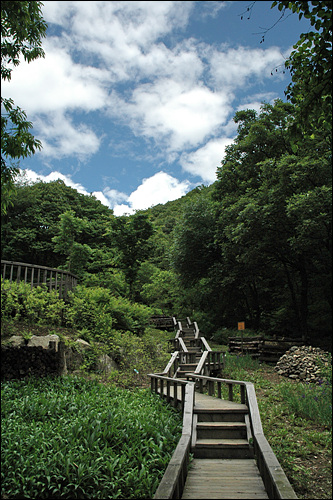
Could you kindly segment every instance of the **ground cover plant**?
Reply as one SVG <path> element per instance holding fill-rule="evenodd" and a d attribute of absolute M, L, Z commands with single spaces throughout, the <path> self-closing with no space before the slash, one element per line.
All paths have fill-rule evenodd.
<path fill-rule="evenodd" d="M 249 355 L 241 356 L 231 355 L 227 353 L 223 377 L 236 380 L 244 380 L 254 383 L 264 433 L 294 489 L 298 497 L 302 499 L 332 499 L 332 368 L 326 367 L 323 373 L 324 384 L 306 384 L 288 379 L 277 374 L 274 367 L 253 359 Z M 239 391 L 235 390 L 235 401 L 240 401 Z M 227 389 L 224 397 L 227 397 Z"/>
<path fill-rule="evenodd" d="M 2 498 L 55 498 L 59 499 L 88 498 L 152 498 L 167 466 L 181 433 L 181 415 L 147 389 L 137 389 L 133 392 L 80 377 L 66 376 L 58 378 L 29 379 L 1 382 L 2 445 L 1 458 L 2 463 L 1 478 Z"/>

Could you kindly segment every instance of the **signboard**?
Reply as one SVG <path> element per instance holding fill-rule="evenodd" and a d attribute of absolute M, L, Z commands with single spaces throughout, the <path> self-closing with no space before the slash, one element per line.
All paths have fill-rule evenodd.
<path fill-rule="evenodd" d="M 244 330 L 245 328 L 245 322 L 238 322 L 238 330 Z"/>

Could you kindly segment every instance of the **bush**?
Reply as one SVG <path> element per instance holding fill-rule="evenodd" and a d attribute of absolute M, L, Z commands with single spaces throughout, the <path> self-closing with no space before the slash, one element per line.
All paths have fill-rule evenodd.
<path fill-rule="evenodd" d="M 54 290 L 48 291 L 46 286 L 38 286 L 31 289 L 31 284 L 22 282 L 10 282 L 6 279 L 1 285 L 1 315 L 3 319 L 25 320 L 30 324 L 49 324 L 55 326 L 60 326 L 62 322 L 62 316 L 65 306 L 64 300 L 58 298 L 58 293 Z"/>
<path fill-rule="evenodd" d="M 130 331 L 136 334 L 143 334 L 145 327 L 148 325 L 149 319 L 153 314 L 153 310 L 146 306 L 136 303 L 132 303 L 126 298 L 114 296 L 110 290 L 100 287 L 94 287 L 90 288 L 78 285 L 75 290 L 69 294 L 69 303 L 66 309 L 65 320 L 67 326 L 79 329 L 84 329 L 90 331 L 91 339 L 106 342 L 112 338 L 115 330 L 126 331 Z"/>

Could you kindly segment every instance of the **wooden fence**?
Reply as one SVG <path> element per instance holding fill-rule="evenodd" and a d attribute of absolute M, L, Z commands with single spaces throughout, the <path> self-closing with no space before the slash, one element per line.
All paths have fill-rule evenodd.
<path fill-rule="evenodd" d="M 240 337 L 228 337 L 228 349 L 230 353 L 239 354 L 249 354 L 251 357 L 256 358 L 267 363 L 276 363 L 282 355 L 294 345 L 303 345 L 304 341 L 297 339 L 266 339 L 260 335 L 255 337 L 244 337 L 243 339 Z"/>
<path fill-rule="evenodd" d="M 23 281 L 26 283 L 30 283 L 32 289 L 37 286 L 45 286 L 49 291 L 53 290 L 57 290 L 59 294 L 59 298 L 66 298 L 68 292 L 76 286 L 78 277 L 68 271 L 31 264 L 11 261 L 1 260 L 1 266 L 2 288 L 4 285 L 4 280 L 9 280 L 10 283 Z"/>

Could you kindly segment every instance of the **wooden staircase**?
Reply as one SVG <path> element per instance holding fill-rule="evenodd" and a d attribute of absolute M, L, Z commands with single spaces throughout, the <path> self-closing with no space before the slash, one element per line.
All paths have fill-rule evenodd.
<path fill-rule="evenodd" d="M 195 407 L 194 411 L 192 445 L 192 450 L 194 457 L 201 458 L 236 458 L 241 459 L 254 457 L 253 448 L 250 444 L 249 437 L 249 429 L 246 421 L 248 413 L 247 408 L 206 408 L 200 409 Z"/>
<path fill-rule="evenodd" d="M 174 348 L 170 360 L 162 373 L 150 374 L 152 391 L 159 394 L 175 407 L 180 407 L 183 413 L 183 428 L 181 437 L 163 477 L 154 495 L 154 500 L 181 499 L 258 499 L 279 498 L 283 500 L 298 499 L 263 433 L 253 383 L 221 378 L 220 372 L 223 367 L 223 354 L 211 350 L 205 338 L 201 336 L 196 324 L 186 320 L 173 320 L 177 332 L 175 338 L 171 340 Z M 234 387 L 239 391 L 241 403 L 234 402 Z M 228 391 L 228 399 L 223 399 L 224 389 Z"/>
<path fill-rule="evenodd" d="M 189 319 L 184 320 L 178 320 L 177 324 L 179 329 L 177 334 L 181 340 L 181 350 L 179 356 L 179 363 L 178 368 L 174 377 L 186 380 L 186 373 L 195 373 L 204 351 L 202 347 L 211 351 L 207 341 L 200 335 L 196 323 L 189 324 Z M 207 370 L 210 372 L 210 365 Z M 214 353 L 219 355 L 222 353 Z"/>

